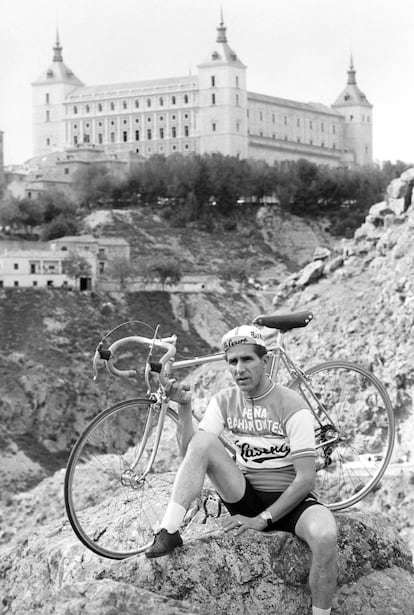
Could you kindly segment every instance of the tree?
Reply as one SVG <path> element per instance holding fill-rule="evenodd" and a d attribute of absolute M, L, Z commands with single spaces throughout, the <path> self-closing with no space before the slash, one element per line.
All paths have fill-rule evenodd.
<path fill-rule="evenodd" d="M 174 259 L 163 257 L 155 258 L 146 264 L 144 271 L 145 278 L 149 281 L 155 281 L 159 280 L 161 282 L 163 289 L 167 285 L 173 285 L 178 283 L 182 277 L 182 273 L 178 262 Z"/>
<path fill-rule="evenodd" d="M 136 269 L 129 259 L 124 257 L 115 257 L 109 262 L 107 272 L 109 276 L 118 280 L 121 286 L 124 286 L 126 281 L 131 278 L 136 274 Z"/>
<path fill-rule="evenodd" d="M 77 280 L 82 277 L 90 277 L 92 272 L 92 265 L 85 257 L 80 254 L 76 252 L 70 252 L 67 259 L 63 262 L 63 272 L 70 278 Z"/>
<path fill-rule="evenodd" d="M 227 263 L 223 265 L 220 271 L 219 276 L 224 280 L 231 282 L 237 282 L 239 285 L 239 289 L 241 293 L 249 278 L 252 274 L 252 263 L 245 258 L 239 258 Z"/>

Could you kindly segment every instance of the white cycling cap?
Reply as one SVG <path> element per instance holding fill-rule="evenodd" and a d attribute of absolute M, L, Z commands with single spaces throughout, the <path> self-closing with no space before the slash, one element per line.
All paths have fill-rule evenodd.
<path fill-rule="evenodd" d="M 223 336 L 221 342 L 223 350 L 226 351 L 232 347 L 244 344 L 252 344 L 261 346 L 265 348 L 266 347 L 263 335 L 257 327 L 250 325 L 241 325 L 241 326 L 234 328 Z"/>

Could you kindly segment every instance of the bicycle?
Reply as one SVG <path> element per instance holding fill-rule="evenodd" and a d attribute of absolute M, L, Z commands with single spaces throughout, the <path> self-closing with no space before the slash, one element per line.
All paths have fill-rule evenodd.
<path fill-rule="evenodd" d="M 153 533 L 165 510 L 175 473 L 169 452 L 175 445 L 172 440 L 178 418 L 176 410 L 170 406 L 164 388 L 168 380 L 177 370 L 224 361 L 224 352 L 186 359 L 176 360 L 176 335 L 158 338 L 158 326 L 152 337 L 135 335 L 123 337 L 104 348 L 104 342 L 114 330 L 104 337 L 96 350 L 93 361 L 95 377 L 99 360 L 103 360 L 108 372 L 116 376 L 137 377 L 137 369 L 121 369 L 115 365 L 129 345 L 147 348 L 144 373 L 147 392 L 146 397 L 123 401 L 100 412 L 89 424 L 78 439 L 70 454 L 65 475 L 64 494 L 67 515 L 74 532 L 84 545 L 100 556 L 116 559 L 122 559 L 144 551 L 151 541 Z M 395 437 L 394 413 L 386 390 L 378 378 L 362 366 L 342 360 L 327 361 L 303 371 L 286 352 L 284 335 L 293 329 L 307 326 L 314 316 L 307 311 L 288 314 L 264 315 L 255 318 L 254 325 L 278 331 L 276 340 L 267 342 L 270 359 L 269 377 L 275 382 L 283 368 L 290 378 L 289 386 L 298 391 L 307 402 L 314 416 L 317 458 L 316 490 L 321 501 L 334 512 L 354 505 L 377 487 L 390 461 Z M 233 446 L 225 434 L 220 437 L 229 454 L 234 455 Z M 195 424 L 202 417 L 193 411 Z M 155 356 L 159 351 L 163 354 L 157 361 Z M 159 377 L 154 385 L 154 373 Z"/>

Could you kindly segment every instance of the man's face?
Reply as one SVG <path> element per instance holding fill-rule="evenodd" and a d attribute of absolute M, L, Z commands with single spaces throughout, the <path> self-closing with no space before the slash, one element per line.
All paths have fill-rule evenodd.
<path fill-rule="evenodd" d="M 249 396 L 256 396 L 264 393 L 268 386 L 268 379 L 265 372 L 265 368 L 267 361 L 267 354 L 263 358 L 259 358 L 256 353 L 252 344 L 243 344 L 241 345 L 232 347 L 227 351 L 226 356 L 229 369 L 233 379 L 243 392 Z"/>

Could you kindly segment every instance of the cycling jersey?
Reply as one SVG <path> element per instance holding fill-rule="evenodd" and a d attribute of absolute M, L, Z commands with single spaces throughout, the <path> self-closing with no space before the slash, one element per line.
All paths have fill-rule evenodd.
<path fill-rule="evenodd" d="M 315 456 L 315 444 L 313 418 L 303 399 L 294 391 L 280 385 L 272 384 L 264 394 L 254 397 L 246 397 L 237 386 L 228 387 L 213 396 L 208 405 L 204 416 L 199 425 L 200 429 L 219 435 L 224 430 L 228 430 L 228 434 L 236 449 L 236 462 L 255 489 L 262 491 L 284 491 L 294 479 L 295 475 L 293 460 L 298 458 Z"/>

